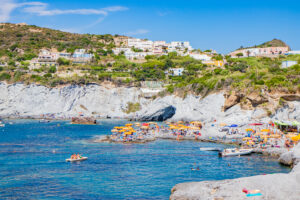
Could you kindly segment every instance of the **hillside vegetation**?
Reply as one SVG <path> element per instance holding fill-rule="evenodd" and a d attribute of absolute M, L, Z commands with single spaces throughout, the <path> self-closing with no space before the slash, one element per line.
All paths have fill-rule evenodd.
<path fill-rule="evenodd" d="M 33 82 L 53 87 L 64 84 L 79 84 L 96 83 L 100 84 L 104 81 L 110 81 L 117 85 L 140 86 L 142 81 L 159 81 L 164 83 L 168 93 L 176 93 L 183 96 L 189 93 L 199 94 L 203 95 L 220 90 L 233 91 L 233 90 L 244 91 L 254 90 L 259 91 L 263 89 L 271 91 L 274 90 L 281 90 L 290 93 L 296 93 L 300 91 L 300 55 L 281 56 L 277 58 L 257 58 L 253 57 L 243 58 L 234 58 L 226 57 L 227 62 L 224 67 L 210 67 L 188 56 L 179 56 L 175 53 L 171 53 L 161 56 L 146 56 L 146 61 L 141 63 L 127 60 L 124 55 L 114 55 L 111 50 L 114 46 L 114 36 L 105 35 L 74 34 L 33 26 L 23 26 L 10 24 L 0 25 L 0 39 L 1 37 L 0 56 L 1 60 L 9 62 L 7 67 L 0 67 L 0 81 L 6 81 L 10 83 L 18 82 L 29 83 Z M 42 67 L 33 71 L 29 70 L 27 61 L 36 55 L 41 48 L 55 48 L 61 51 L 71 52 L 78 48 L 84 48 L 95 55 L 94 61 L 87 65 L 76 65 L 65 62 L 61 62 L 59 67 Z M 166 73 L 171 68 L 180 68 L 184 68 L 184 72 L 182 76 L 173 76 Z M 298 64 L 286 69 L 281 68 L 281 62 L 285 60 L 293 60 L 298 61 Z M 222 59 L 222 55 L 215 55 L 216 60 Z M 17 61 L 21 62 L 20 67 L 15 64 Z M 62 74 L 72 74 L 69 76 L 62 76 Z"/>
<path fill-rule="evenodd" d="M 273 47 L 289 47 L 286 43 L 281 40 L 277 39 L 273 39 L 273 40 L 265 42 L 259 45 L 255 45 L 250 47 L 242 47 L 238 49 L 256 48 L 260 48 Z"/>

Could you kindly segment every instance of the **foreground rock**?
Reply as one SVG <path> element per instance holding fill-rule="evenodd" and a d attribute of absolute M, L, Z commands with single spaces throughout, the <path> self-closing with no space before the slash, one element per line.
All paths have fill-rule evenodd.
<path fill-rule="evenodd" d="M 250 177 L 227 180 L 217 181 L 210 181 L 198 182 L 184 183 L 178 184 L 172 189 L 172 193 L 170 197 L 171 200 L 186 200 L 190 199 L 197 200 L 234 200 L 249 199 L 242 191 L 245 187 L 248 190 L 253 190 L 257 189 L 261 191 L 262 195 L 263 196 L 251 197 L 251 199 L 278 200 L 286 199 L 293 200 L 299 200 L 300 194 L 300 165 L 298 162 L 300 159 L 300 143 L 291 151 L 292 155 L 293 164 L 298 163 L 289 174 L 278 174 L 262 175 Z"/>

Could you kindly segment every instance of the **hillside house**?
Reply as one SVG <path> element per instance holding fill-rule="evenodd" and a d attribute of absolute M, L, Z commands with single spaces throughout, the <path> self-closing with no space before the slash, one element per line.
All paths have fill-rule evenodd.
<path fill-rule="evenodd" d="M 148 40 L 144 40 L 135 38 L 129 38 L 128 41 L 128 47 L 136 47 L 134 48 L 142 49 L 144 51 L 152 51 L 153 49 L 153 41 Z"/>
<path fill-rule="evenodd" d="M 72 63 L 77 64 L 83 64 L 87 63 L 91 61 L 93 56 L 92 54 L 86 53 L 86 50 L 84 49 L 76 49 L 74 53 L 71 58 L 72 62 Z"/>
<path fill-rule="evenodd" d="M 211 60 L 211 56 L 206 55 L 208 54 L 203 54 L 195 52 L 189 52 L 189 54 L 188 55 L 193 58 L 197 60 L 206 61 L 210 61 Z"/>
<path fill-rule="evenodd" d="M 168 45 L 168 51 L 169 51 L 185 50 L 186 49 L 190 51 L 193 50 L 193 49 L 190 44 L 189 42 L 185 41 L 186 42 L 177 41 L 173 41 L 169 44 Z"/>
<path fill-rule="evenodd" d="M 7 63 L 5 62 L 0 62 L 0 67 L 6 67 L 7 65 Z"/>
<path fill-rule="evenodd" d="M 210 66 L 223 67 L 224 65 L 224 61 L 222 60 L 209 60 L 207 61 L 202 61 L 202 63 L 207 65 Z"/>
<path fill-rule="evenodd" d="M 284 55 L 300 55 L 300 50 L 296 50 L 294 51 L 289 51 Z"/>
<path fill-rule="evenodd" d="M 176 76 L 182 76 L 184 71 L 184 68 L 173 68 L 169 69 L 166 73 L 167 75 Z"/>
<path fill-rule="evenodd" d="M 239 57 L 249 57 L 264 56 L 268 57 L 276 55 L 283 55 L 289 52 L 289 47 L 267 47 L 265 48 L 252 48 L 240 49 L 233 52 L 229 53 L 230 56 L 234 58 L 238 57 L 238 54 L 242 54 L 243 55 Z"/>
<path fill-rule="evenodd" d="M 297 64 L 299 63 L 296 61 L 282 61 L 281 69 L 282 68 L 287 68 Z"/>

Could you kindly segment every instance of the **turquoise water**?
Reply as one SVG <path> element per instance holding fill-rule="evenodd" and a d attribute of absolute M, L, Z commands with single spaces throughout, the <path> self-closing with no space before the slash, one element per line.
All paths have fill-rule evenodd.
<path fill-rule="evenodd" d="M 180 142 L 168 140 L 160 140 L 145 144 L 125 144 L 91 143 L 90 140 L 96 135 L 107 134 L 113 126 L 123 125 L 126 121 L 101 121 L 100 125 L 73 125 L 60 121 L 43 124 L 30 120 L 19 120 L 0 128 L 0 199 L 126 199 L 168 199 L 172 187 L 178 183 L 190 181 L 217 180 L 270 173 L 276 173 L 280 172 L 287 173 L 290 169 L 279 165 L 276 160 L 257 155 L 243 157 L 219 158 L 216 152 L 201 152 L 198 147 L 216 146 L 224 148 L 229 146 L 218 144 L 203 143 L 191 141 L 184 141 Z M 75 163 L 68 163 L 64 161 L 73 153 L 80 153 L 90 158 L 86 161 Z M 190 169 L 195 166 L 199 166 L 200 170 L 195 172 Z"/>

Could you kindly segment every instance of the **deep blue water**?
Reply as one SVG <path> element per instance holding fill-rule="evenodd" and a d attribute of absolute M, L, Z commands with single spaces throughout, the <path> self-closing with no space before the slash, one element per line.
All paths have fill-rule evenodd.
<path fill-rule="evenodd" d="M 31 120 L 17 120 L 3 128 L 0 127 L 0 199 L 126 199 L 168 199 L 172 187 L 178 183 L 190 181 L 216 180 L 256 175 L 267 173 L 289 172 L 289 168 L 281 166 L 276 160 L 258 155 L 242 157 L 219 158 L 216 152 L 200 152 L 199 147 L 215 146 L 226 147 L 225 145 L 185 141 L 180 142 L 168 140 L 160 140 L 145 144 L 127 144 L 91 143 L 90 141 L 95 135 L 108 134 L 114 125 L 123 125 L 126 121 L 101 121 L 101 125 L 71 125 L 67 122 L 58 121 L 44 124 Z M 75 163 L 68 163 L 64 161 L 73 153 L 80 153 L 90 158 L 86 161 Z M 194 171 L 190 169 L 196 165 L 200 167 L 200 171 Z"/>

